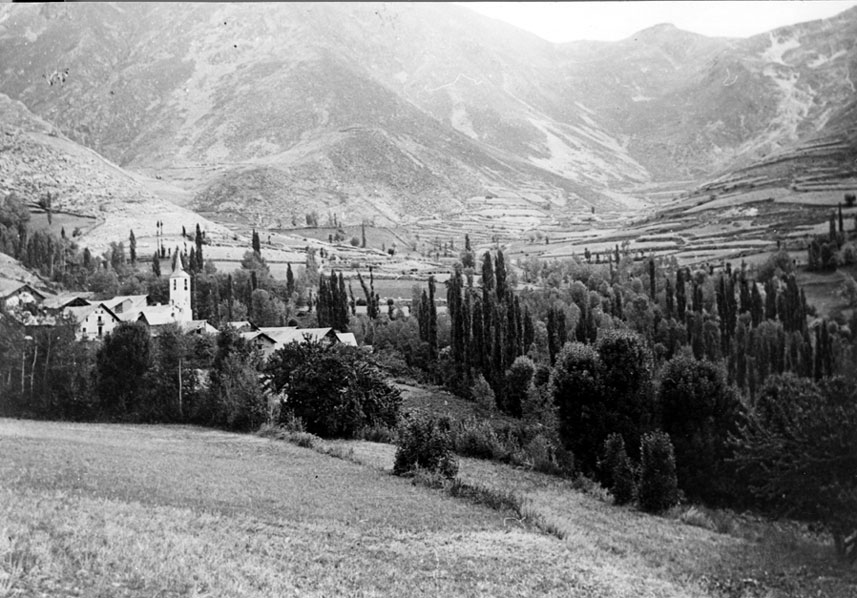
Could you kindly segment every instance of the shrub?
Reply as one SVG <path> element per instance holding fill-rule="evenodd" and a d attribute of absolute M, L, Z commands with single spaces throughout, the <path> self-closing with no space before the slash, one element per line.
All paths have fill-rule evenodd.
<path fill-rule="evenodd" d="M 857 196 L 853 193 L 845 193 L 844 196 L 844 200 L 847 207 L 854 207 L 855 203 L 856 201 L 857 203 Z"/>
<path fill-rule="evenodd" d="M 463 456 L 492 460 L 502 460 L 507 456 L 507 452 L 502 445 L 491 423 L 469 419 L 461 423 L 454 436 L 453 444 L 455 452 Z"/>
<path fill-rule="evenodd" d="M 668 434 L 661 431 L 655 431 L 643 435 L 641 442 L 641 456 L 640 477 L 638 495 L 639 505 L 642 510 L 653 513 L 660 513 L 678 503 L 678 493 L 674 453 L 673 447 Z"/>
<path fill-rule="evenodd" d="M 479 412 L 483 415 L 488 415 L 494 412 L 496 408 L 495 395 L 494 391 L 481 373 L 477 375 L 471 390 L 471 395 L 477 406 Z"/>
<path fill-rule="evenodd" d="M 630 502 L 634 499 L 635 487 L 634 470 L 625 449 L 624 440 L 621 435 L 613 433 L 605 440 L 603 456 L 599 463 L 602 483 L 612 492 L 616 505 L 622 505 Z"/>
<path fill-rule="evenodd" d="M 454 478 L 458 470 L 458 463 L 452 452 L 453 446 L 449 433 L 436 418 L 424 417 L 418 417 L 409 421 L 399 433 L 399 438 L 393 470 L 394 475 L 406 475 L 414 472 L 418 469 L 431 471 L 439 473 L 448 479 Z"/>

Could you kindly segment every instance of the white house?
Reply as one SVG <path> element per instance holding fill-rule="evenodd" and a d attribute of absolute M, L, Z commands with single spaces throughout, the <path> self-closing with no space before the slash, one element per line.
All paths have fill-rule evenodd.
<path fill-rule="evenodd" d="M 77 322 L 78 328 L 76 332 L 76 337 L 80 340 L 86 340 L 101 339 L 107 334 L 111 332 L 121 321 L 117 315 L 108 307 L 102 303 L 95 303 L 97 304 L 75 307 L 69 307 L 64 310 L 63 314 L 73 316 Z"/>

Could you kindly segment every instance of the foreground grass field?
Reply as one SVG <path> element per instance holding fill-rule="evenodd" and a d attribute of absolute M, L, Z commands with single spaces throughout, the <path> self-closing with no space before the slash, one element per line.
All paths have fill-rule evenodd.
<path fill-rule="evenodd" d="M 854 596 L 857 585 L 849 573 L 827 563 L 823 547 L 793 538 L 787 546 L 743 539 L 612 506 L 568 487 L 568 483 L 494 464 L 465 460 L 461 479 L 521 493 L 530 512 L 549 518 L 557 533 L 548 535 L 498 512 L 387 474 L 392 447 L 367 443 L 347 443 L 356 463 L 270 439 L 182 427 L 65 424 L 0 419 L 0 596 L 683 596 Z"/>

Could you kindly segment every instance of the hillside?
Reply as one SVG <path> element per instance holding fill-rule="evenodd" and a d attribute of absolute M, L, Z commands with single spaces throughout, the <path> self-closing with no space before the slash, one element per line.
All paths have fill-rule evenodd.
<path fill-rule="evenodd" d="M 287 3 L 258 6 L 242 4 L 100 4 L 0 6 L 0 89 L 69 136 L 130 171 L 151 175 L 150 189 L 217 218 L 269 225 L 300 218 L 309 210 L 338 213 L 352 221 L 409 222 L 415 217 L 460 212 L 466 203 L 498 190 L 552 201 L 567 216 L 589 211 L 638 209 L 643 198 L 657 202 L 665 189 L 688 188 L 813 138 L 832 126 L 850 128 L 856 114 L 845 109 L 853 91 L 850 74 L 857 57 L 855 8 L 828 20 L 796 25 L 746 39 L 712 39 L 661 24 L 618 42 L 553 44 L 453 4 Z M 69 71 L 63 82 L 49 86 L 50 76 Z"/>
<path fill-rule="evenodd" d="M 155 232 L 155 221 L 163 220 L 165 233 L 172 239 L 179 239 L 182 225 L 193 226 L 198 222 L 215 236 L 228 234 L 228 230 L 154 194 L 139 182 L 140 177 L 125 171 L 99 154 L 68 139 L 57 128 L 33 114 L 21 103 L 0 93 L 0 195 L 15 193 L 29 202 L 33 211 L 39 211 L 37 204 L 50 193 L 56 228 L 65 225 L 70 238 L 79 227 L 81 235 L 80 242 L 97 250 L 103 249 L 111 242 L 127 239 L 130 228 L 136 228 L 140 239 Z M 140 244 L 141 255 L 147 246 L 145 241 Z"/>
<path fill-rule="evenodd" d="M 574 489 L 569 482 L 496 464 L 464 458 L 460 476 L 468 483 L 519 496 L 532 516 L 549 520 L 557 533 L 544 534 L 526 520 L 389 475 L 391 446 L 368 443 L 337 443 L 330 450 L 337 458 L 274 440 L 190 427 L 80 424 L 0 419 L 0 438 L 4 534 L 0 540 L 0 580 L 12 595 L 103 595 L 137 597 L 157 595 L 302 596 L 342 595 L 497 596 L 689 597 L 822 595 L 835 598 L 853 595 L 854 575 L 827 561 L 826 547 L 789 526 L 722 519 L 721 534 L 668 517 L 655 517 L 615 506 Z M 707 515 L 696 510 L 686 520 L 702 522 Z"/>

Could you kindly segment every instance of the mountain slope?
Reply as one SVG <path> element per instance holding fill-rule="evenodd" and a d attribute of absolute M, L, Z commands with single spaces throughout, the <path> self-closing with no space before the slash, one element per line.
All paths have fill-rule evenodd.
<path fill-rule="evenodd" d="M 136 228 L 141 239 L 148 231 L 154 231 L 157 219 L 165 222 L 164 232 L 173 236 L 180 232 L 182 225 L 193 226 L 197 223 L 214 234 L 228 234 L 226 229 L 149 192 L 139 179 L 91 150 L 73 142 L 64 136 L 52 125 L 30 113 L 23 104 L 0 94 L 0 195 L 15 193 L 33 205 L 51 193 L 53 210 L 87 217 L 91 223 L 82 243 L 100 250 L 111 242 L 127 238 L 131 228 Z"/>
<path fill-rule="evenodd" d="M 857 8 L 827 20 L 793 26 L 744 40 L 708 38 L 661 24 L 616 43 L 553 44 L 459 6 L 427 3 L 137 4 L 0 5 L 0 90 L 51 122 L 72 139 L 94 149 L 131 171 L 160 176 L 185 190 L 176 197 L 195 209 L 265 223 L 302 218 L 306 211 L 335 212 L 354 222 L 366 218 L 398 221 L 422 214 L 461 210 L 466 200 L 498 188 L 550 198 L 572 212 L 591 207 L 620 209 L 628 193 L 649 182 L 698 181 L 743 165 L 817 134 L 854 93 L 849 73 L 856 60 Z M 69 72 L 63 83 L 48 85 L 51 74 Z"/>

